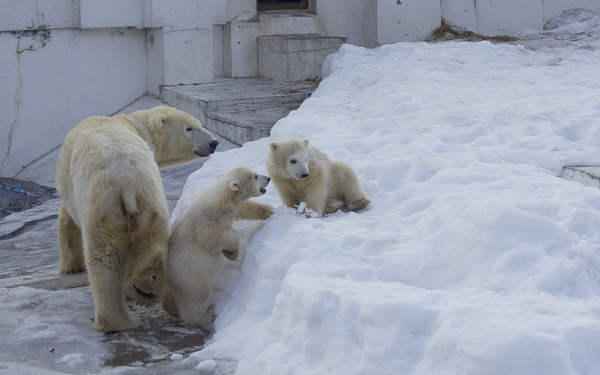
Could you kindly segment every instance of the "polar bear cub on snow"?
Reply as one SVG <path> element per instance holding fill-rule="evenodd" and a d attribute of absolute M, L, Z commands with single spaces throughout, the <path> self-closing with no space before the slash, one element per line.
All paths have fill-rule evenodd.
<path fill-rule="evenodd" d="M 179 315 L 186 324 L 203 325 L 212 319 L 213 313 L 211 308 L 214 300 L 212 280 L 224 257 L 235 262 L 239 253 L 239 238 L 232 226 L 234 219 L 253 219 L 264 220 L 273 213 L 273 208 L 269 205 L 250 199 L 265 194 L 270 178 L 243 167 L 237 167 L 222 175 L 195 199 L 173 226 L 168 248 L 167 263 L 167 293 L 162 302 L 164 310 L 174 316 Z"/>
<path fill-rule="evenodd" d="M 165 268 L 164 259 L 170 234 L 168 210 L 159 169 L 168 166 L 187 162 L 213 153 L 218 143 L 212 135 L 203 129 L 199 121 L 186 113 L 167 106 L 159 106 L 154 108 L 110 117 L 92 117 L 84 120 L 67 134 L 57 162 L 56 184 L 61 200 L 58 221 L 58 245 L 60 253 L 59 273 L 66 274 L 87 271 L 95 309 L 94 329 L 105 332 L 133 329 L 142 324 L 140 317 L 127 311 L 125 300 L 126 290 L 140 304 L 148 305 L 157 302 L 165 283 Z"/>
<path fill-rule="evenodd" d="M 364 208 L 372 201 L 364 191 L 354 170 L 347 164 L 341 161 L 332 161 L 324 152 L 309 144 L 309 140 L 292 137 L 283 137 L 271 143 L 266 162 L 268 172 L 273 181 L 284 204 L 290 207 L 297 207 L 301 202 L 305 202 L 308 208 L 317 212 L 320 218 L 325 214 L 332 213 L 340 209 L 346 209 L 352 211 Z"/>

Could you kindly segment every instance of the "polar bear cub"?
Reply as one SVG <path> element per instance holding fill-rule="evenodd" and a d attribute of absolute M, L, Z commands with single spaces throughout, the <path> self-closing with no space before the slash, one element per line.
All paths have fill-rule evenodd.
<path fill-rule="evenodd" d="M 292 137 L 283 137 L 271 143 L 266 162 L 268 172 L 273 181 L 284 204 L 290 207 L 296 207 L 302 202 L 306 202 L 306 207 L 317 212 L 320 218 L 325 214 L 332 213 L 340 209 L 346 209 L 352 211 L 364 208 L 372 201 L 364 191 L 354 170 L 347 164 L 341 161 L 332 161 L 324 152 L 309 144 L 309 140 Z"/>
<path fill-rule="evenodd" d="M 213 153 L 219 142 L 201 126 L 199 121 L 188 114 L 167 106 L 159 106 L 151 109 L 112 117 L 92 117 L 84 120 L 67 134 L 57 162 L 56 184 L 61 200 L 58 223 L 58 244 L 60 255 L 59 273 L 66 274 L 87 271 L 95 309 L 94 329 L 104 332 L 120 331 L 135 328 L 142 324 L 140 317 L 127 311 L 125 300 L 126 291 L 139 303 L 146 305 L 158 302 L 166 280 L 165 257 L 170 233 L 168 209 L 159 168 L 186 162 Z"/>
<path fill-rule="evenodd" d="M 264 194 L 271 178 L 256 173 L 250 169 L 243 167 L 237 167 L 222 175 L 195 199 L 173 226 L 168 248 L 167 263 L 167 293 L 162 302 L 164 310 L 174 316 L 180 316 L 186 324 L 204 325 L 212 319 L 213 313 L 211 308 L 214 303 L 214 297 L 212 281 L 224 257 L 233 261 L 237 259 L 239 252 L 239 238 L 232 226 L 234 219 L 266 219 L 272 214 L 273 208 L 269 205 L 250 199 Z"/>

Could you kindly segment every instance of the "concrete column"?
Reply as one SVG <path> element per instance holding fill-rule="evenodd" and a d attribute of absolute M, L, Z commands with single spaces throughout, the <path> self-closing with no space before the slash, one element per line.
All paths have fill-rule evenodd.
<path fill-rule="evenodd" d="M 462 27 L 469 31 L 476 32 L 477 26 L 476 9 L 474 0 L 441 0 L 441 16 L 447 21 L 457 26 Z"/>
<path fill-rule="evenodd" d="M 195 29 L 189 30 L 175 30 L 169 31 L 163 27 L 164 69 L 164 85 L 170 85 L 204 83 L 213 82 L 213 39 L 212 30 Z"/>
<path fill-rule="evenodd" d="M 513 34 L 518 31 L 527 28 L 539 30 L 543 30 L 543 7 L 542 0 L 476 0 L 477 28 L 477 33 L 488 36 L 508 34 Z"/>
<path fill-rule="evenodd" d="M 256 21 L 242 21 L 240 22 L 230 22 L 226 24 L 225 29 L 224 74 L 228 77 L 256 77 L 258 73 L 257 40 L 257 36 L 260 35 L 260 22 Z"/>
<path fill-rule="evenodd" d="M 440 26 L 441 22 L 441 7 L 440 0 L 377 0 L 377 27 L 378 44 L 386 44 L 400 42 L 411 42 L 422 41 L 429 37 L 436 28 Z"/>

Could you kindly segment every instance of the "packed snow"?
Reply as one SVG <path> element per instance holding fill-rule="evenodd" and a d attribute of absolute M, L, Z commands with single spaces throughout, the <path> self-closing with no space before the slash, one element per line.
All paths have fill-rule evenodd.
<path fill-rule="evenodd" d="M 367 49 L 345 45 L 324 64 L 325 79 L 301 107 L 275 125 L 270 138 L 247 143 L 243 147 L 216 154 L 189 177 L 171 219 L 174 223 L 197 194 L 220 174 L 239 165 L 266 174 L 265 159 L 269 142 L 286 134 L 307 139 L 334 159 L 344 160 L 354 168 L 373 201 L 365 210 L 316 218 L 283 206 L 273 185 L 259 200 L 277 207 L 276 213 L 263 223 L 241 222 L 236 224 L 246 251 L 239 261 L 227 263 L 216 308 L 215 334 L 201 351 L 160 363 L 160 373 L 271 374 L 600 374 L 600 191 L 560 177 L 564 166 L 600 166 L 600 17 L 585 11 L 566 14 L 550 31 L 521 31 L 522 42 L 498 45 L 487 42 L 402 43 Z M 103 343 L 104 335 L 89 329 L 93 308 L 88 290 L 49 291 L 18 288 L 0 290 L 0 335 L 12 348 L 0 353 L 0 374 L 74 373 L 141 374 L 153 369 L 140 367 L 102 368 L 102 364 L 110 355 Z"/>

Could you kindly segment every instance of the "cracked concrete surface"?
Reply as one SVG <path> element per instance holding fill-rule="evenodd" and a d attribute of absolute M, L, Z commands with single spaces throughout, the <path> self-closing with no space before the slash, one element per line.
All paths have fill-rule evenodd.
<path fill-rule="evenodd" d="M 17 58 L 17 68 L 16 73 L 18 78 L 17 89 L 15 93 L 14 101 L 16 106 L 15 115 L 8 132 L 8 146 L 1 164 L 3 166 L 7 164 L 10 159 L 10 155 L 11 151 L 14 132 L 19 118 L 20 112 L 21 93 L 22 85 L 22 77 L 20 71 L 22 54 L 26 51 L 36 51 L 45 47 L 47 43 L 52 39 L 51 31 L 46 29 L 36 29 L 38 30 L 33 30 L 14 32 L 10 33 L 18 37 L 16 50 Z M 25 40 L 26 47 L 21 47 L 21 43 Z"/>

